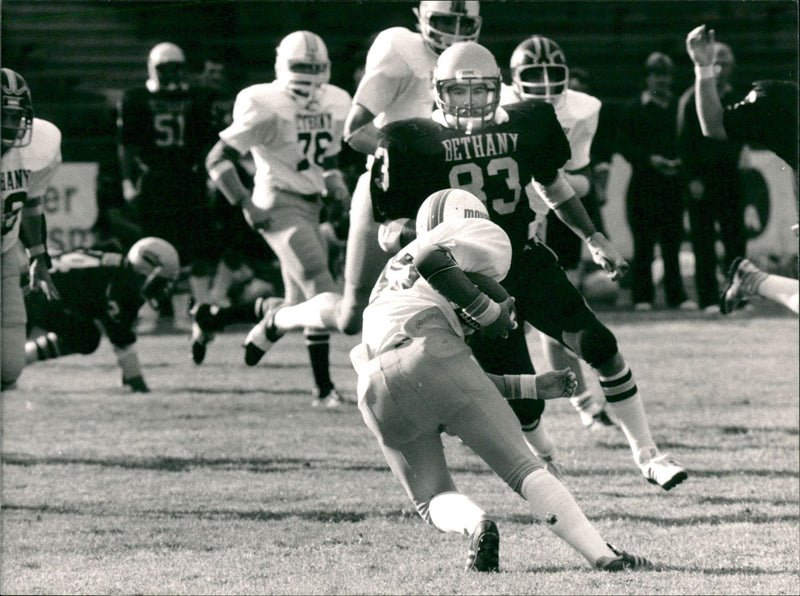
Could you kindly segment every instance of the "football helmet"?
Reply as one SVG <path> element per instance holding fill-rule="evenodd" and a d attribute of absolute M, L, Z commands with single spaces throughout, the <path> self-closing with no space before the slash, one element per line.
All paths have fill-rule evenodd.
<path fill-rule="evenodd" d="M 421 1 L 419 7 L 413 9 L 418 21 L 418 27 L 426 44 L 435 52 L 439 54 L 456 42 L 463 41 L 477 41 L 482 23 L 479 13 L 479 1 Z"/>
<path fill-rule="evenodd" d="M 449 126 L 471 132 L 489 122 L 493 119 L 500 103 L 501 73 L 494 57 L 490 51 L 476 42 L 456 42 L 441 54 L 433 71 L 433 83 L 436 106 L 444 113 L 445 120 Z"/>
<path fill-rule="evenodd" d="M 510 61 L 511 76 L 513 85 L 522 99 L 558 104 L 569 84 L 569 70 L 565 54 L 559 44 L 549 38 L 538 35 L 534 35 L 518 45 L 512 54 Z"/>
<path fill-rule="evenodd" d="M 321 37 L 309 31 L 296 31 L 283 38 L 277 48 L 275 68 L 276 80 L 284 86 L 301 105 L 307 106 L 318 99 L 320 90 L 330 79 L 330 62 L 327 47 Z"/>
<path fill-rule="evenodd" d="M 31 143 L 33 121 L 34 117 L 32 100 L 30 90 L 26 81 L 19 73 L 8 68 L 2 68 L 0 74 L 1 81 L 0 92 L 0 111 L 2 115 L 2 149 L 25 146 Z"/>
<path fill-rule="evenodd" d="M 146 237 L 136 242 L 130 249 L 126 258 L 131 268 L 143 278 L 141 292 L 146 301 L 156 309 L 159 302 L 171 295 L 174 284 L 180 275 L 180 261 L 178 253 L 174 246 L 161 238 L 153 237 Z"/>
<path fill-rule="evenodd" d="M 488 211 L 482 201 L 474 195 L 462 189 L 445 189 L 436 192 L 427 197 L 418 210 L 416 218 L 416 232 L 418 237 L 424 233 L 431 230 L 441 223 L 456 219 L 476 218 L 481 219 L 489 219 Z"/>
<path fill-rule="evenodd" d="M 147 88 L 152 92 L 164 91 L 171 92 L 187 89 L 188 84 L 185 80 L 186 59 L 183 50 L 172 42 L 162 42 L 153 47 L 148 56 L 148 73 Z"/>

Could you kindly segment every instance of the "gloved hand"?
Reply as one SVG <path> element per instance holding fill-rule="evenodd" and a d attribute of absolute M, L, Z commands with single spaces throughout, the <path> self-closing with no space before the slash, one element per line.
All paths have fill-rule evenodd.
<path fill-rule="evenodd" d="M 146 393 L 151 392 L 149 388 L 146 384 L 142 376 L 141 375 L 128 378 L 123 378 L 122 382 L 124 386 L 129 386 L 133 392 L 137 392 Z"/>
<path fill-rule="evenodd" d="M 589 237 L 586 241 L 594 262 L 601 266 L 609 275 L 612 280 L 618 280 L 624 277 L 627 273 L 629 268 L 628 264 L 613 245 L 605 237 L 602 233 L 596 232 Z"/>

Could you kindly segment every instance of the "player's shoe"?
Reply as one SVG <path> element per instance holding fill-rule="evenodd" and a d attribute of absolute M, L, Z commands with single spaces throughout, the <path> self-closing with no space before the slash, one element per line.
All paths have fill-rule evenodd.
<path fill-rule="evenodd" d="M 283 336 L 282 332 L 278 331 L 274 324 L 274 320 L 275 314 L 283 304 L 284 300 L 281 298 L 274 297 L 267 298 L 263 305 L 264 315 L 259 323 L 254 326 L 247 335 L 244 342 L 245 354 L 245 363 L 249 366 L 255 366 L 272 346 L 276 342 Z"/>
<path fill-rule="evenodd" d="M 768 274 L 761 270 L 754 264 L 746 258 L 738 257 L 732 263 L 728 272 L 724 288 L 720 296 L 719 307 L 721 314 L 728 314 L 735 310 L 739 303 L 756 294 L 759 286 Z"/>
<path fill-rule="evenodd" d="M 553 454 L 545 456 L 541 456 L 540 459 L 545 463 L 545 468 L 551 475 L 555 476 L 558 480 L 563 482 L 565 472 L 563 467 L 561 463 L 556 460 Z"/>
<path fill-rule="evenodd" d="M 605 434 L 616 429 L 617 427 L 616 423 L 611 419 L 605 409 L 593 414 L 581 412 L 581 418 L 584 428 L 594 433 Z"/>
<path fill-rule="evenodd" d="M 652 458 L 640 464 L 640 468 L 647 481 L 653 484 L 657 484 L 667 491 L 676 486 L 688 478 L 688 475 L 684 468 L 669 456 L 669 454 L 657 454 Z"/>
<path fill-rule="evenodd" d="M 637 555 L 633 555 L 617 549 L 609 543 L 608 546 L 616 556 L 614 557 L 602 557 L 597 560 L 595 564 L 596 568 L 603 571 L 618 571 L 640 569 L 650 569 L 654 568 L 653 563 L 641 556 Z"/>
<path fill-rule="evenodd" d="M 315 388 L 312 392 L 312 400 L 311 405 L 313 408 L 328 409 L 335 409 L 340 407 L 345 403 L 342 397 L 335 388 L 332 388 L 328 394 L 324 396 L 321 395 L 319 388 Z"/>
<path fill-rule="evenodd" d="M 214 311 L 212 306 L 204 303 L 200 303 L 189 312 L 193 316 L 192 331 L 192 358 L 195 364 L 202 364 L 206 355 L 207 346 L 214 338 L 214 333 L 217 329 L 214 323 Z"/>
<path fill-rule="evenodd" d="M 467 557 L 465 570 L 469 571 L 488 572 L 495 572 L 499 571 L 499 532 L 495 522 L 488 520 L 483 520 L 478 525 L 470 537 L 470 544 Z"/>

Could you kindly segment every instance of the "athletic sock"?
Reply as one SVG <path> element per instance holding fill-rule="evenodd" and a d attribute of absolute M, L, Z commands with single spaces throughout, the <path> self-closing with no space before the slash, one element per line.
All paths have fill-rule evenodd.
<path fill-rule="evenodd" d="M 600 376 L 599 380 L 610 409 L 626 436 L 638 465 L 657 452 L 654 442 L 651 435 L 648 421 L 644 410 L 643 403 L 630 369 L 626 364 L 621 371 L 608 377 Z"/>
<path fill-rule="evenodd" d="M 544 470 L 537 469 L 526 477 L 522 483 L 521 494 L 528 502 L 535 518 L 541 521 L 548 529 L 575 549 L 593 566 L 599 558 L 604 556 L 615 557 L 605 541 L 584 514 L 568 490 L 553 476 Z"/>
<path fill-rule="evenodd" d="M 313 375 L 319 393 L 318 397 L 323 398 L 327 396 L 334 387 L 330 376 L 329 363 L 329 340 L 330 336 L 327 332 L 323 332 L 313 329 L 305 329 L 304 332 Z"/>
<path fill-rule="evenodd" d="M 436 495 L 431 499 L 428 510 L 431 524 L 442 532 L 463 534 L 468 536 L 472 534 L 479 523 L 487 517 L 484 510 L 468 497 L 457 492 L 445 492 Z"/>

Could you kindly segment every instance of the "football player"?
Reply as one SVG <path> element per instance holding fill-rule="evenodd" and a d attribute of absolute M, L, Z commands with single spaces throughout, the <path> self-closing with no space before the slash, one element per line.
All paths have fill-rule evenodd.
<path fill-rule="evenodd" d="M 188 85 L 186 73 L 186 59 L 183 50 L 173 43 L 163 42 L 153 47 L 147 57 L 148 77 L 144 85 L 125 91 L 118 106 L 118 153 L 122 177 L 123 196 L 138 215 L 143 235 L 163 238 L 174 245 L 185 265 L 191 265 L 189 284 L 195 302 L 205 301 L 209 283 L 209 262 L 217 261 L 219 254 L 211 254 L 215 244 L 207 242 L 210 226 L 210 211 L 207 204 L 206 179 L 203 160 L 222 126 L 214 120 L 214 95 L 209 90 Z M 171 303 L 161 306 L 161 316 L 172 317 L 172 307 Z"/>
<path fill-rule="evenodd" d="M 529 240 L 529 224 L 535 218 L 524 189 L 529 182 L 558 217 L 585 241 L 594 260 L 616 279 L 624 274 L 628 265 L 613 246 L 595 227 L 572 187 L 560 170 L 570 158 L 570 146 L 551 104 L 523 102 L 500 107 L 501 73 L 491 52 L 473 42 L 461 42 L 442 53 L 433 74 L 437 108 L 431 118 L 402 121 L 387 127 L 373 166 L 371 193 L 377 218 L 396 221 L 393 226 L 402 233 L 408 230 L 407 218 L 414 218 L 418 205 L 431 190 L 454 186 L 470 191 L 484 201 L 492 220 L 508 233 L 514 250 L 510 272 L 503 284 L 516 301 L 518 317 L 571 349 L 597 372 L 609 408 L 627 436 L 636 463 L 647 480 L 668 490 L 688 477 L 685 470 L 668 455 L 660 453 L 653 440 L 633 374 L 618 349 L 615 336 L 597 318 L 562 270 L 551 250 L 535 238 Z M 533 373 L 522 325 L 503 342 L 491 342 L 477 336 L 471 346 L 487 373 Z M 549 445 L 537 442 L 536 432 L 544 402 L 518 403 L 517 413 L 535 452 L 547 452 Z"/>
<path fill-rule="evenodd" d="M 423 1 L 413 10 L 418 20 L 418 34 L 403 27 L 393 27 L 380 32 L 368 51 L 364 75 L 357 88 L 345 125 L 345 141 L 355 150 L 371 156 L 377 146 L 378 130 L 393 121 L 415 117 L 428 117 L 432 111 L 434 100 L 430 83 L 430 74 L 440 53 L 454 42 L 477 39 L 482 25 L 478 1 Z M 366 172 L 358 179 L 350 207 L 350 223 L 345 261 L 344 299 L 338 308 L 337 327 L 349 335 L 361 330 L 361 314 L 374 284 L 387 259 L 377 243 L 378 224 L 373 220 L 369 189 L 368 163 Z"/>
<path fill-rule="evenodd" d="M 29 292 L 25 298 L 30 333 L 35 328 L 43 332 L 27 341 L 25 345 L 26 364 L 73 354 L 90 354 L 96 350 L 101 340 L 101 329 L 105 332 L 112 345 L 122 373 L 122 384 L 135 392 L 148 392 L 149 388 L 144 380 L 135 344 L 136 338 L 135 327 L 139 310 L 147 300 L 154 308 L 166 302 L 180 273 L 180 263 L 177 249 L 161 238 L 147 237 L 136 242 L 126 254 L 89 249 L 79 249 L 52 257 L 53 280 L 61 299 L 48 301 L 38 292 Z"/>
<path fill-rule="evenodd" d="M 687 50 L 695 66 L 695 104 L 703 135 L 715 139 L 757 143 L 766 147 L 787 163 L 795 173 L 795 199 L 797 202 L 798 145 L 797 141 L 798 85 L 790 81 L 756 81 L 753 88 L 743 100 L 727 108 L 723 108 L 715 82 L 714 60 L 716 43 L 714 30 L 700 24 L 687 35 L 686 44 Z M 743 300 L 757 295 L 781 304 L 798 314 L 798 280 L 766 273 L 746 258 L 738 257 L 731 264 L 719 304 L 722 314 L 728 314 Z"/>
<path fill-rule="evenodd" d="M 26 314 L 20 282 L 22 259 L 19 241 L 25 246 L 30 262 L 30 288 L 40 289 L 48 299 L 57 298 L 57 291 L 48 272 L 49 260 L 46 247 L 46 232 L 42 204 L 42 198 L 61 161 L 61 132 L 53 123 L 34 117 L 32 97 L 26 80 L 17 72 L 3 67 L 0 71 L 0 111 L 2 140 L 0 166 L 0 195 L 3 199 L 0 214 L 0 228 L 2 232 L 0 266 L 2 273 L 2 286 L 0 290 L 2 331 L 0 370 L 1 376 L 0 389 L 5 390 L 14 384 L 22 372 L 25 362 Z"/>
<path fill-rule="evenodd" d="M 318 35 L 308 31 L 296 31 L 283 38 L 276 50 L 275 81 L 248 87 L 239 93 L 235 102 L 232 124 L 219 133 L 219 140 L 207 156 L 206 165 L 210 177 L 231 203 L 241 207 L 249 224 L 260 233 L 280 261 L 285 290 L 285 303 L 291 305 L 325 292 L 334 291 L 336 286 L 328 267 L 328 252 L 319 230 L 320 213 L 324 202 L 339 204 L 349 201 L 349 191 L 338 167 L 337 156 L 340 151 L 345 118 L 351 102 L 351 96 L 339 87 L 329 84 L 331 66 L 326 45 Z M 310 327 L 304 329 L 316 386 L 312 404 L 335 407 L 341 404 L 341 397 L 335 389 L 329 373 L 329 331 Z M 255 158 L 256 170 L 252 193 L 243 185 L 235 166 L 240 157 L 249 153 Z M 260 360 L 246 357 L 247 365 L 254 365 Z"/>
<path fill-rule="evenodd" d="M 465 569 L 483 572 L 499 571 L 499 532 L 496 524 L 478 504 L 457 489 L 446 462 L 441 436 L 442 431 L 458 437 L 473 450 L 516 492 L 526 500 L 534 517 L 580 553 L 594 568 L 611 571 L 650 567 L 647 559 L 614 550 L 603 540 L 561 481 L 545 470 L 528 448 L 513 413 L 503 400 L 516 395 L 518 401 L 534 401 L 567 396 L 574 388 L 574 378 L 566 370 L 544 374 L 570 377 L 546 391 L 534 375 L 487 375 L 475 361 L 463 338 L 471 332 L 493 338 L 502 337 L 514 329 L 514 301 L 496 282 L 504 278 L 512 262 L 510 237 L 490 219 L 484 202 L 464 190 L 448 189 L 435 192 L 423 202 L 416 217 L 417 238 L 388 261 L 365 310 L 362 342 L 351 351 L 351 359 L 358 374 L 359 409 L 368 428 L 374 434 L 393 473 L 424 520 L 442 532 L 456 533 L 471 537 Z M 476 273 L 488 281 L 472 282 Z M 494 92 L 499 95 L 499 79 Z"/>
<path fill-rule="evenodd" d="M 510 64 L 512 85 L 502 85 L 501 105 L 527 100 L 552 104 L 569 143 L 571 156 L 563 167 L 563 176 L 583 202 L 587 212 L 596 214 L 592 221 L 598 223 L 599 211 L 591 196 L 592 175 L 590 161 L 590 150 L 598 125 L 601 103 L 596 97 L 569 88 L 570 72 L 564 51 L 553 39 L 535 34 L 519 44 L 512 53 Z M 569 400 L 579 414 L 585 427 L 600 432 L 615 427 L 602 403 L 593 396 L 585 381 L 578 358 L 561 343 L 544 333 L 539 333 L 546 361 L 552 369 L 570 368 L 577 374 L 579 386 L 575 396 Z M 581 238 L 565 227 L 536 192 L 530 187 L 526 190 L 532 198 L 533 209 L 537 213 L 530 232 L 554 250 L 571 281 L 576 285 L 580 282 Z"/>

